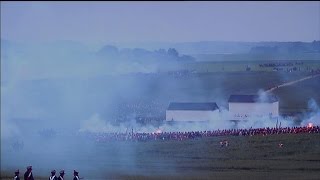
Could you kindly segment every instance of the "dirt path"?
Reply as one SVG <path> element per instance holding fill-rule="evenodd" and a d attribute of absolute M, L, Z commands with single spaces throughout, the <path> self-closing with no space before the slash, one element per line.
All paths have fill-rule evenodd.
<path fill-rule="evenodd" d="M 265 91 L 265 92 L 269 92 L 269 93 L 276 89 L 286 86 L 292 85 L 305 80 L 313 78 L 320 76 L 320 74 L 315 74 L 317 75 L 313 75 L 309 76 L 296 80 L 288 82 L 282 84 L 271 88 Z"/>

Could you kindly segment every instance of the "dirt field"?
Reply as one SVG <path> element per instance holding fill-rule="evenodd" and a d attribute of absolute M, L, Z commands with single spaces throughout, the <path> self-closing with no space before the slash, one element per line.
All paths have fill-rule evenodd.
<path fill-rule="evenodd" d="M 123 142 L 96 144 L 91 151 L 83 151 L 78 157 L 76 163 L 89 166 L 80 168 L 80 175 L 86 179 L 195 179 L 300 179 L 319 179 L 320 175 L 320 134 L 300 134 L 294 135 L 291 134 L 287 135 L 258 136 L 246 137 L 218 137 L 181 141 Z M 40 167 L 34 167 L 34 172 L 36 179 L 47 179 L 44 174 L 42 178 L 37 176 L 42 174 Z M 221 148 L 218 141 L 225 139 L 229 141 L 229 146 Z M 1 179 L 8 179 L 8 173 L 13 174 L 3 170 L 1 174 Z M 67 170 L 66 179 L 71 179 L 71 172 Z M 283 148 L 277 147 L 280 142 L 284 144 Z M 67 158 L 64 167 L 69 163 Z M 51 169 L 47 169 L 48 175 Z M 24 163 L 18 166 L 23 167 Z"/>

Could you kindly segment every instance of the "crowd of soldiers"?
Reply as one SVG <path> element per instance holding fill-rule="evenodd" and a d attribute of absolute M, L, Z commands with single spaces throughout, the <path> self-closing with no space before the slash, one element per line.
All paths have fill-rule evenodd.
<path fill-rule="evenodd" d="M 56 172 L 57 171 L 53 170 L 52 169 L 51 174 L 49 177 L 49 180 L 64 180 L 65 171 L 63 170 L 60 171 L 60 175 L 58 176 L 56 176 Z M 26 172 L 24 174 L 24 180 L 34 180 L 33 174 L 32 171 L 32 166 L 28 166 Z M 74 174 L 73 180 L 77 180 L 84 179 L 79 177 L 79 172 L 78 172 L 75 170 L 74 169 L 73 176 Z M 16 180 L 20 180 L 19 173 L 19 169 L 15 171 L 15 175 L 13 179 Z"/>
<path fill-rule="evenodd" d="M 299 63 L 300 62 L 296 62 L 295 64 L 292 62 L 284 62 L 282 63 L 271 63 L 259 64 L 260 67 L 284 67 L 298 65 L 303 65 L 303 62 Z"/>
<path fill-rule="evenodd" d="M 312 133 L 320 133 L 320 126 L 314 126 L 310 127 L 306 126 L 304 127 L 282 127 L 272 128 L 268 127 L 264 128 L 237 129 L 230 129 L 207 131 L 202 131 L 180 132 L 161 132 L 159 131 L 151 133 L 133 133 L 135 132 L 127 133 L 88 133 L 90 138 L 94 138 L 94 140 L 98 142 L 117 141 L 143 141 L 166 140 L 182 140 L 202 138 L 206 137 L 229 136 L 252 136 L 261 135 L 263 136 L 279 134 L 289 134 Z"/>

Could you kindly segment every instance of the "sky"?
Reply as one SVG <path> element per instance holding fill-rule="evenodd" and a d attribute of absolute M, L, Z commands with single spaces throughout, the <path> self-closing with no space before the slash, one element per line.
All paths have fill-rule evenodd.
<path fill-rule="evenodd" d="M 148 2 L 142 1 L 130 2 L 126 1 L 118 2 L 29 2 L 1 2 L 1 38 L 18 42 L 42 42 L 68 40 L 85 43 L 108 42 L 181 42 L 206 41 L 311 41 L 320 39 L 320 1 L 306 2 L 302 1 L 298 2 L 215 2 L 206 1 L 198 2 L 193 1 L 159 2 Z"/>

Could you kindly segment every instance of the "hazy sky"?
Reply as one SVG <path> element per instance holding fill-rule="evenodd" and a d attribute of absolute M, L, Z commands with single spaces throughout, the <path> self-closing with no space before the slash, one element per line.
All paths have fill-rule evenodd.
<path fill-rule="evenodd" d="M 1 2 L 1 38 L 22 42 L 30 42 L 64 40 L 71 40 L 88 43 L 96 42 L 171 41 L 169 42 L 203 41 L 219 40 L 228 41 L 311 41 L 320 39 L 320 2 L 224 2 L 142 2 Z"/>

